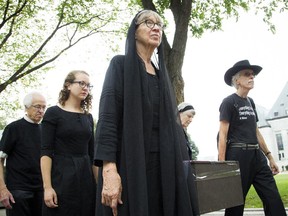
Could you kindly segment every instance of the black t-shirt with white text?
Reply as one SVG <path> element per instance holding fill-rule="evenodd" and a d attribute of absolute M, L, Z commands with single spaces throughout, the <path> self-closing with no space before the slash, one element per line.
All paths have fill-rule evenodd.
<path fill-rule="evenodd" d="M 258 118 L 255 107 L 254 101 L 250 98 L 242 98 L 235 93 L 223 99 L 219 109 L 220 113 L 220 121 L 225 120 L 229 122 L 229 129 L 227 139 L 230 143 L 237 143 L 256 144 L 258 143 L 256 135 L 256 130 Z"/>

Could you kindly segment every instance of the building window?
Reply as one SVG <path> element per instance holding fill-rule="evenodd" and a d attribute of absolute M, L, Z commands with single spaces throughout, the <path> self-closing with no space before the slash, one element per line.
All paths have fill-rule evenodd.
<path fill-rule="evenodd" d="M 278 151 L 284 150 L 282 136 L 281 134 L 276 134 L 276 139 L 277 143 Z"/>
<path fill-rule="evenodd" d="M 278 116 L 278 112 L 274 112 L 274 117 L 277 117 Z"/>

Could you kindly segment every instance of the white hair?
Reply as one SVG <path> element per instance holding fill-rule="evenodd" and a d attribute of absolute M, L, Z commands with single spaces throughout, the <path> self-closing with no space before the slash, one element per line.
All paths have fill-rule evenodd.
<path fill-rule="evenodd" d="M 24 97 L 23 102 L 25 108 L 29 108 L 32 104 L 34 97 L 37 95 L 44 97 L 41 93 L 36 91 L 33 91 L 29 93 Z"/>

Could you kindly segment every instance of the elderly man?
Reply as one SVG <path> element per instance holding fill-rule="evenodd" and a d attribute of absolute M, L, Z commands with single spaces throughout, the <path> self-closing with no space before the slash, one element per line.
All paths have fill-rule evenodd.
<path fill-rule="evenodd" d="M 0 167 L 0 200 L 6 209 L 7 216 L 41 216 L 43 195 L 43 189 L 40 168 L 41 127 L 40 123 L 46 109 L 46 100 L 44 96 L 37 92 L 31 92 L 25 96 L 24 101 L 25 113 L 24 117 L 9 124 L 5 127 L 0 144 L 0 156 L 1 160 Z M 4 179 L 4 162 L 6 160 L 5 182 Z"/>

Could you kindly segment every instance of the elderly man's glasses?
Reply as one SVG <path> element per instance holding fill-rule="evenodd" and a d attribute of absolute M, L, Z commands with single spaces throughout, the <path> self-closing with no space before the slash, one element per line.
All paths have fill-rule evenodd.
<path fill-rule="evenodd" d="M 90 83 L 87 83 L 83 81 L 74 81 L 71 83 L 78 83 L 79 85 L 82 89 L 86 87 L 87 87 L 89 91 L 91 91 L 93 87 L 94 86 L 90 85 Z"/>
<path fill-rule="evenodd" d="M 160 30 L 163 30 L 165 27 L 166 26 L 162 23 L 161 22 L 157 23 L 156 23 L 151 20 L 145 20 L 141 22 L 137 25 L 140 25 L 144 23 L 145 23 L 148 28 L 153 29 L 155 26 L 156 24 Z"/>
<path fill-rule="evenodd" d="M 41 110 L 45 111 L 46 110 L 46 106 L 36 105 L 31 105 L 31 107 L 32 107 L 38 111 L 42 111 Z"/>

